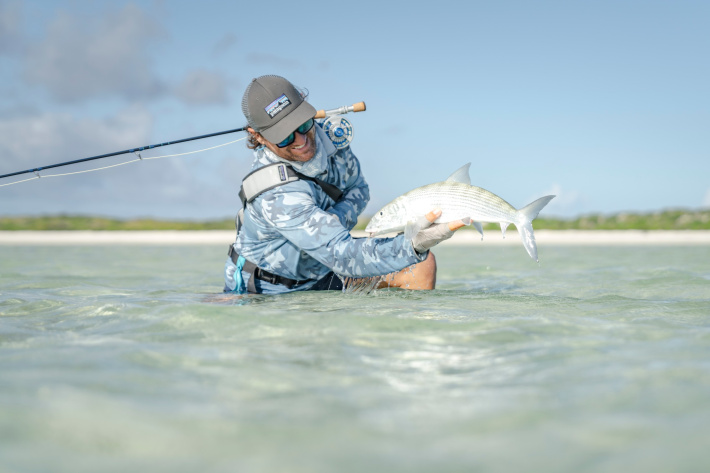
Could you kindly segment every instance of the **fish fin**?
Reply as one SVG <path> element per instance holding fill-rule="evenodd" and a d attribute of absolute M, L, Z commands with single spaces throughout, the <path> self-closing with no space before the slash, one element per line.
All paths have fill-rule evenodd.
<path fill-rule="evenodd" d="M 519 233 L 523 244 L 530 257 L 537 262 L 539 262 L 537 251 L 535 236 L 534 235 L 532 225 L 530 221 L 520 222 L 516 224 Z"/>
<path fill-rule="evenodd" d="M 462 183 L 467 185 L 471 185 L 470 179 L 469 170 L 471 163 L 468 163 L 463 166 L 457 170 L 447 178 L 445 182 L 451 182 Z"/>
<path fill-rule="evenodd" d="M 518 210 L 518 212 L 525 216 L 526 219 L 530 221 L 534 220 L 538 215 L 541 210 L 556 196 L 554 195 L 550 195 L 537 199 L 537 200 Z"/>
<path fill-rule="evenodd" d="M 503 236 L 503 239 L 505 239 L 507 227 L 509 226 L 509 223 L 505 222 L 500 222 L 500 225 Z"/>
<path fill-rule="evenodd" d="M 536 200 L 518 211 L 518 221 L 515 223 L 520 235 L 524 246 L 529 255 L 538 263 L 537 248 L 532 226 L 532 222 L 538 215 L 541 210 L 548 204 L 551 199 L 555 197 L 554 195 L 549 195 Z"/>
<path fill-rule="evenodd" d="M 481 222 L 474 221 L 473 224 L 473 225 L 476 229 L 481 235 L 481 240 L 483 240 L 483 227 Z"/>

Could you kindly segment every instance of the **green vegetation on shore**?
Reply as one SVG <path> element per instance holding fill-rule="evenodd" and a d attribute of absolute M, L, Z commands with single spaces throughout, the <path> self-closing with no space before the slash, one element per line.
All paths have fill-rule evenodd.
<path fill-rule="evenodd" d="M 83 230 L 106 231 L 134 231 L 157 230 L 229 230 L 234 229 L 234 219 L 226 219 L 210 221 L 177 221 L 146 219 L 137 219 L 123 220 L 99 217 L 79 216 L 59 215 L 55 216 L 27 217 L 0 217 L 0 231 L 12 231 L 25 230 L 38 231 L 51 230 L 72 231 Z"/>
<path fill-rule="evenodd" d="M 96 217 L 60 215 L 56 216 L 26 217 L 0 217 L 0 231 L 34 230 L 36 231 L 51 230 L 139 231 L 146 230 L 234 230 L 234 222 L 232 218 L 206 221 L 176 221 L 145 219 L 137 219 L 125 220 Z M 623 213 L 612 215 L 593 214 L 571 219 L 541 218 L 536 219 L 533 224 L 535 229 L 578 230 L 710 230 L 710 208 L 701 210 L 669 210 L 646 214 Z M 356 228 L 361 230 L 365 228 L 368 219 L 362 219 Z M 483 227 L 490 230 L 499 228 L 498 224 L 488 224 Z"/>
<path fill-rule="evenodd" d="M 667 210 L 665 211 L 645 214 L 623 213 L 607 216 L 600 214 L 587 215 L 570 220 L 543 218 L 536 219 L 533 224 L 536 229 L 544 229 L 563 230 L 567 229 L 584 230 L 625 230 L 629 229 L 642 230 L 710 230 L 710 210 L 698 210 L 694 211 L 682 210 Z"/>

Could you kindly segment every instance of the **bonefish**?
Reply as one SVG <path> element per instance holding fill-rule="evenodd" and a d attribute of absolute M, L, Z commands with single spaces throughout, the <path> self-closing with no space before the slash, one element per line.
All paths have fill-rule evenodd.
<path fill-rule="evenodd" d="M 398 197 L 378 211 L 367 225 L 366 230 L 372 236 L 388 233 L 404 231 L 411 234 L 417 230 L 414 226 L 417 220 L 431 210 L 438 208 L 442 210 L 442 214 L 435 222 L 440 223 L 469 218 L 473 220 L 473 225 L 483 235 L 482 223 L 499 223 L 504 237 L 507 227 L 511 224 L 515 225 L 521 237 L 524 246 L 531 258 L 538 262 L 536 243 L 531 222 L 555 195 L 549 195 L 541 198 L 520 209 L 516 209 L 502 198 L 485 189 L 470 185 L 469 169 L 470 162 L 456 171 L 445 181 L 431 184 L 416 188 Z"/>

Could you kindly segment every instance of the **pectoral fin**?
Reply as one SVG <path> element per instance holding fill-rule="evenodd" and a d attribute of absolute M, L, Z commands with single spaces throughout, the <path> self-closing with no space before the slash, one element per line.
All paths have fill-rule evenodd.
<path fill-rule="evenodd" d="M 473 225 L 476 229 L 481 235 L 481 240 L 483 240 L 483 228 L 482 223 L 474 221 L 473 224 Z"/>
<path fill-rule="evenodd" d="M 503 236 L 503 239 L 505 239 L 506 231 L 509 224 L 509 223 L 504 222 L 500 222 L 500 225 Z"/>

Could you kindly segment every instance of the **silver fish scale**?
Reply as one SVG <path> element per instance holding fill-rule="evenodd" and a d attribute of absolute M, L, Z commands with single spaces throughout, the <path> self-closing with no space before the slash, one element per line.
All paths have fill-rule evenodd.
<path fill-rule="evenodd" d="M 442 214 L 438 221 L 447 222 L 469 217 L 478 222 L 498 222 L 515 223 L 518 211 L 506 201 L 494 194 L 482 188 L 461 183 L 441 182 L 419 187 L 403 195 L 402 198 L 406 199 L 407 220 L 412 220 L 422 216 L 435 208 L 441 208 Z"/>

